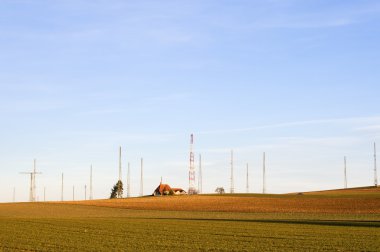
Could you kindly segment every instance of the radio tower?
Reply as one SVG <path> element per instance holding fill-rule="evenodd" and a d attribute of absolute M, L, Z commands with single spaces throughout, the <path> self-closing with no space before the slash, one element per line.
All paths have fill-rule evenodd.
<path fill-rule="evenodd" d="M 347 169 L 346 162 L 346 155 L 344 158 L 344 188 L 347 189 L 347 174 L 346 167 Z"/>
<path fill-rule="evenodd" d="M 143 196 L 143 158 L 141 158 L 141 167 L 140 182 L 140 196 Z"/>
<path fill-rule="evenodd" d="M 189 195 L 194 194 L 196 194 L 195 183 L 195 171 L 194 158 L 193 147 L 194 139 L 193 134 L 191 134 L 190 145 L 190 159 L 189 176 L 189 186 L 188 193 Z"/>
<path fill-rule="evenodd" d="M 64 175 L 62 172 L 61 190 L 61 201 L 63 201 L 63 197 L 64 183 Z"/>
<path fill-rule="evenodd" d="M 247 162 L 246 169 L 246 193 L 249 193 L 249 175 L 248 170 L 249 166 Z"/>
<path fill-rule="evenodd" d="M 198 193 L 202 193 L 202 158 L 200 153 L 199 158 L 199 167 L 198 182 Z"/>
<path fill-rule="evenodd" d="M 377 166 L 376 151 L 376 143 L 374 143 L 374 184 L 377 188 L 378 184 L 377 173 Z"/>
<path fill-rule="evenodd" d="M 121 175 L 122 167 L 121 160 L 122 150 L 120 145 L 119 150 L 119 181 L 123 180 L 122 179 Z"/>
<path fill-rule="evenodd" d="M 266 162 L 265 157 L 265 151 L 263 154 L 263 194 L 267 193 L 266 192 L 266 173 L 265 160 Z"/>
<path fill-rule="evenodd" d="M 89 199 L 92 200 L 93 198 L 93 191 L 92 176 L 92 166 L 91 164 L 90 173 L 90 188 Z"/>
<path fill-rule="evenodd" d="M 230 184 L 231 188 L 230 186 L 230 193 L 234 193 L 234 183 L 233 168 L 233 150 L 231 150 L 231 171 Z"/>
<path fill-rule="evenodd" d="M 38 174 L 43 174 L 40 172 L 36 172 L 36 159 L 34 159 L 34 168 L 32 172 L 22 172 L 19 174 L 30 174 L 30 184 L 29 197 L 29 201 L 31 202 L 35 202 L 36 200 L 36 190 L 35 175 Z"/>
<path fill-rule="evenodd" d="M 128 163 L 127 179 L 127 197 L 130 197 L 130 163 Z"/>
<path fill-rule="evenodd" d="M 117 187 L 116 198 L 122 198 L 123 196 L 123 192 L 122 175 L 122 163 L 121 159 L 122 153 L 122 149 L 120 145 L 119 150 L 119 176 L 117 184 Z"/>

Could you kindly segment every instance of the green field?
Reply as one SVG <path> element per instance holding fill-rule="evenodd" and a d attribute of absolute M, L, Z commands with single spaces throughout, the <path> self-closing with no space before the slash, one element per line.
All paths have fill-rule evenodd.
<path fill-rule="evenodd" d="M 0 204 L 0 251 L 135 251 L 277 251 L 380 251 L 380 214 L 358 214 L 284 213 L 251 213 L 229 212 L 140 210 L 99 206 L 50 203 L 19 203 L 15 204 Z M 370 198 L 378 202 L 380 197 L 375 197 L 371 194 Z M 222 201 L 227 197 L 219 197 Z"/>

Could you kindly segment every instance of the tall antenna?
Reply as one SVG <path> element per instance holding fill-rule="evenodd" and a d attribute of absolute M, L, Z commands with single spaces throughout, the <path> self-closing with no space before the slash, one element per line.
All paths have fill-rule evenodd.
<path fill-rule="evenodd" d="M 346 156 L 344 156 L 344 188 L 347 189 L 347 171 L 346 168 L 347 170 L 346 160 Z"/>
<path fill-rule="evenodd" d="M 93 198 L 93 191 L 92 176 L 92 166 L 91 164 L 90 173 L 90 192 L 89 199 L 92 200 Z"/>
<path fill-rule="evenodd" d="M 202 178 L 203 180 L 202 175 L 202 157 L 200 153 L 199 155 L 199 167 L 198 182 L 198 193 L 202 193 L 202 185 L 203 187 L 202 182 L 203 184 Z"/>
<path fill-rule="evenodd" d="M 190 145 L 190 158 L 189 175 L 189 185 L 188 194 L 194 194 L 196 193 L 195 184 L 195 172 L 194 155 L 193 150 L 194 138 L 193 134 L 191 134 Z"/>
<path fill-rule="evenodd" d="M 231 150 L 231 169 L 230 184 L 230 193 L 234 193 L 234 183 L 233 168 L 233 150 Z"/>
<path fill-rule="evenodd" d="M 46 200 L 46 187 L 44 187 L 44 203 Z"/>
<path fill-rule="evenodd" d="M 248 170 L 249 166 L 247 162 L 246 167 L 246 193 L 249 193 L 249 175 Z"/>
<path fill-rule="evenodd" d="M 263 194 L 267 193 L 266 192 L 266 169 L 265 164 L 266 160 L 264 159 L 266 159 L 265 155 L 265 151 L 263 154 Z"/>
<path fill-rule="evenodd" d="M 32 189 L 33 193 L 32 191 L 34 202 L 36 199 L 36 184 L 35 180 L 36 170 L 36 159 L 34 159 L 34 163 L 33 176 L 33 181 L 32 179 L 33 187 L 33 191 Z"/>
<path fill-rule="evenodd" d="M 15 199 L 16 195 L 15 197 L 16 192 L 16 188 L 14 186 L 13 191 L 13 202 L 15 202 Z"/>
<path fill-rule="evenodd" d="M 36 172 L 36 159 L 34 159 L 34 167 L 32 172 L 20 172 L 20 174 L 29 174 L 30 176 L 30 183 L 29 196 L 29 200 L 30 202 L 34 202 L 36 201 L 36 197 L 35 188 L 36 190 L 35 175 L 38 174 L 43 174 L 40 172 Z"/>
<path fill-rule="evenodd" d="M 61 201 L 63 201 L 63 194 L 64 182 L 63 184 L 64 180 L 64 174 L 62 173 L 61 189 Z"/>
<path fill-rule="evenodd" d="M 87 185 L 84 186 L 85 191 L 85 195 L 84 199 L 87 200 Z"/>
<path fill-rule="evenodd" d="M 143 158 L 141 158 L 141 167 L 140 182 L 140 196 L 143 196 Z"/>
<path fill-rule="evenodd" d="M 377 165 L 376 150 L 376 142 L 374 142 L 374 184 L 377 188 L 378 184 L 377 173 Z"/>
<path fill-rule="evenodd" d="M 121 175 L 122 167 L 121 160 L 122 150 L 120 145 L 119 150 L 119 181 L 123 180 L 122 179 L 122 173 Z"/>
<path fill-rule="evenodd" d="M 72 191 L 72 200 L 75 201 L 75 186 L 73 186 Z"/>
<path fill-rule="evenodd" d="M 130 197 L 130 163 L 128 163 L 127 179 L 127 197 Z"/>

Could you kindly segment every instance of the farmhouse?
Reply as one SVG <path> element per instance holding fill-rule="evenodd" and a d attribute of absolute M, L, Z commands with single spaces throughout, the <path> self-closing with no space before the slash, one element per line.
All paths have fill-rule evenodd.
<path fill-rule="evenodd" d="M 186 191 L 181 188 L 171 188 L 168 184 L 164 184 L 160 183 L 160 184 L 155 190 L 153 193 L 153 196 L 171 195 L 181 195 L 186 194 Z"/>

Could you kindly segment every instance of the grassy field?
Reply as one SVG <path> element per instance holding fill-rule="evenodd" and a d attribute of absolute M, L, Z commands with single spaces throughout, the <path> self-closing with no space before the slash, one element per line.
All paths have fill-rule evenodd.
<path fill-rule="evenodd" d="M 117 200 L 103 200 L 59 203 L 30 203 L 0 204 L 0 251 L 137 251 L 275 251 L 319 251 L 323 250 L 340 251 L 380 251 L 380 190 L 377 188 L 359 192 L 355 190 L 338 191 L 322 192 L 299 195 L 239 195 L 211 196 L 148 197 Z"/>

